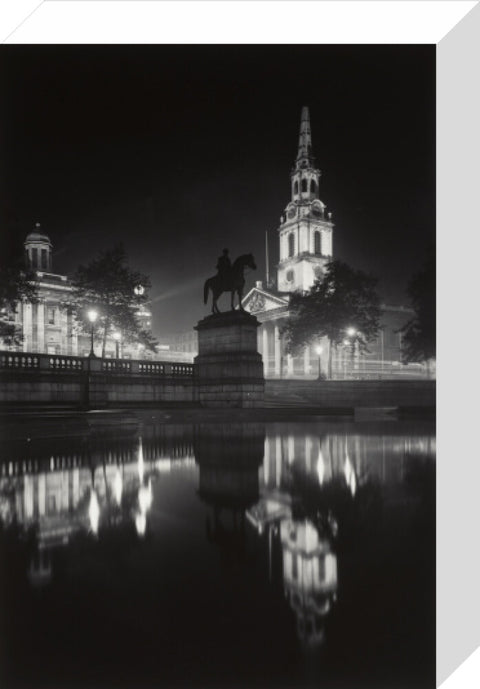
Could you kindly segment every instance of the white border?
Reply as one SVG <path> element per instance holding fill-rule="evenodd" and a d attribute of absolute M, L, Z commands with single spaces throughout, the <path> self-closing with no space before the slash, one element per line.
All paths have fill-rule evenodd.
<path fill-rule="evenodd" d="M 92 1 L 76 0 L 14 0 L 13 5 L 22 1 L 30 11 L 37 4 L 35 11 L 18 28 L 18 10 L 14 9 L 9 31 L 5 34 L 4 41 L 11 43 L 121 43 L 325 43 L 436 43 L 475 6 L 477 0 L 361 0 L 325 0 L 314 2 L 310 0 L 286 0 L 281 2 L 233 0 L 226 1 L 212 0 L 100 0 Z"/>
<path fill-rule="evenodd" d="M 480 120 L 479 78 L 480 12 L 479 2 L 459 0 L 369 0 L 273 2 L 178 0 L 155 1 L 3 0 L 0 4 L 0 36 L 4 43 L 367 43 L 438 43 L 438 168 L 437 205 L 439 335 L 438 339 L 439 403 L 438 410 L 437 551 L 437 683 L 448 689 L 466 689 L 480 686 L 479 652 L 473 652 L 480 644 L 480 563 L 476 525 L 480 523 L 480 461 L 476 433 L 480 379 L 476 351 L 480 338 L 480 320 L 476 306 L 479 221 L 477 203 L 479 192 L 480 139 L 477 131 Z"/>

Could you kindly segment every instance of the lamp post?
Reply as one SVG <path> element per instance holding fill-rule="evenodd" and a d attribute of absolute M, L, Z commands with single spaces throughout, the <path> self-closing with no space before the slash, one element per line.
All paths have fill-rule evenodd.
<path fill-rule="evenodd" d="M 318 357 L 318 380 L 320 380 L 322 376 L 321 365 L 321 356 L 323 349 L 321 345 L 317 345 L 315 349 L 316 352 Z"/>
<path fill-rule="evenodd" d="M 91 324 L 91 348 L 90 352 L 89 357 L 93 358 L 95 357 L 94 348 L 94 325 L 97 319 L 98 315 L 97 311 L 94 309 L 90 309 L 87 313 L 87 317 Z"/>
<path fill-rule="evenodd" d="M 116 352 L 116 359 L 119 359 L 119 345 L 121 337 L 121 334 L 117 331 L 113 333 L 113 339 L 115 340 Z"/>
<path fill-rule="evenodd" d="M 354 368 L 355 352 L 355 346 L 357 331 L 354 327 L 348 327 L 346 331 L 351 343 L 351 374 L 353 379 Z"/>

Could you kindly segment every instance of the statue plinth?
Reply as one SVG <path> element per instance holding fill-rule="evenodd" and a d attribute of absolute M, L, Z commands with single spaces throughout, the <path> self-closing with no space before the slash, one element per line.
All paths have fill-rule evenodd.
<path fill-rule="evenodd" d="M 264 379 L 262 358 L 257 349 L 257 329 L 259 324 L 256 318 L 246 312 L 238 310 L 208 316 L 197 324 L 199 354 L 195 359 L 197 391 L 200 404 L 205 407 L 225 407 L 250 408 L 263 406 L 264 394 Z"/>

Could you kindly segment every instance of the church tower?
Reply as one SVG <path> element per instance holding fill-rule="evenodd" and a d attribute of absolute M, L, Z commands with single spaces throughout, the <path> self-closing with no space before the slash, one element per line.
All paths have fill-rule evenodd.
<path fill-rule="evenodd" d="M 321 172 L 315 166 L 315 160 L 312 153 L 312 148 L 309 111 L 308 107 L 302 108 L 297 158 L 291 174 L 291 199 L 286 208 L 279 227 L 280 259 L 277 269 L 277 285 L 280 292 L 308 291 L 315 281 L 322 278 L 325 264 L 332 259 L 332 238 L 334 225 L 331 221 L 331 213 L 326 214 L 326 206 L 318 197 Z"/>

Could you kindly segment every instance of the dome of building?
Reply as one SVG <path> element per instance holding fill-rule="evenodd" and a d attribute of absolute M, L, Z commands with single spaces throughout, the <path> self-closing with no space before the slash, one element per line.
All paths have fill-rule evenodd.
<path fill-rule="evenodd" d="M 32 242 L 36 242 L 45 243 L 49 244 L 51 247 L 51 241 L 49 237 L 46 233 L 41 230 L 41 225 L 37 222 L 35 225 L 35 229 L 28 234 L 25 240 L 25 244 Z"/>

